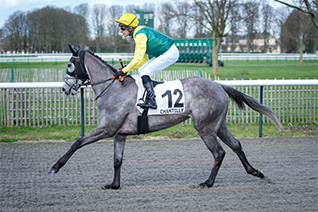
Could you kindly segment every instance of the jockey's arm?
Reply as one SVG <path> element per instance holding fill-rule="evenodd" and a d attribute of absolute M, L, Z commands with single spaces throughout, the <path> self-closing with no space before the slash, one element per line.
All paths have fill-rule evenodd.
<path fill-rule="evenodd" d="M 126 73 L 135 69 L 137 69 L 139 68 L 146 63 L 149 59 L 147 53 L 146 55 L 147 44 L 147 40 L 148 40 L 146 35 L 142 33 L 139 33 L 135 38 L 135 48 L 134 57 L 132 61 L 122 70 L 125 74 Z"/>

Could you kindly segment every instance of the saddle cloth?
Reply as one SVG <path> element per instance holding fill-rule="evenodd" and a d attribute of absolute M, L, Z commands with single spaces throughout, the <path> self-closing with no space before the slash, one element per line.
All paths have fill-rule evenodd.
<path fill-rule="evenodd" d="M 157 84 L 154 88 L 155 94 L 156 95 L 157 109 L 149 109 L 148 114 L 149 115 L 162 115 L 177 114 L 184 113 L 185 111 L 185 101 L 183 88 L 182 84 L 180 80 L 176 80 L 174 81 L 166 81 L 162 83 Z M 136 84 L 138 87 L 138 93 L 137 97 L 136 104 L 137 109 L 141 112 L 143 112 L 143 109 L 138 106 L 137 105 L 139 101 L 139 99 L 143 97 L 144 91 L 144 87 L 143 87 L 141 78 L 135 75 L 131 76 L 135 79 Z"/>

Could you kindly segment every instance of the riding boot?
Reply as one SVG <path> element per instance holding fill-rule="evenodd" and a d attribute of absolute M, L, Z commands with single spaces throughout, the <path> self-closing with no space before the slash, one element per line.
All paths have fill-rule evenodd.
<path fill-rule="evenodd" d="M 149 76 L 145 75 L 140 78 L 142 78 L 142 82 L 145 89 L 147 93 L 146 97 L 146 101 L 145 99 L 144 103 L 138 103 L 137 106 L 140 106 L 142 108 L 148 108 L 155 109 L 157 108 L 157 104 L 156 103 L 154 90 L 152 82 Z"/>

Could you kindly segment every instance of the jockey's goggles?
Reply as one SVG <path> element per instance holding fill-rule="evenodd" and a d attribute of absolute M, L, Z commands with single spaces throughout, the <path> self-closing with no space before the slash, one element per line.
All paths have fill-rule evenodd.
<path fill-rule="evenodd" d="M 121 25 L 123 26 L 120 26 L 120 30 L 124 31 L 125 30 L 129 27 L 125 25 Z"/>

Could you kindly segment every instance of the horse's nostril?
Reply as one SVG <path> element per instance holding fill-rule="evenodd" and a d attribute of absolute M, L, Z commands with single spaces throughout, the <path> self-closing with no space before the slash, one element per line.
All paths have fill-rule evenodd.
<path fill-rule="evenodd" d="M 65 92 L 65 88 L 62 88 L 62 91 Z"/>

